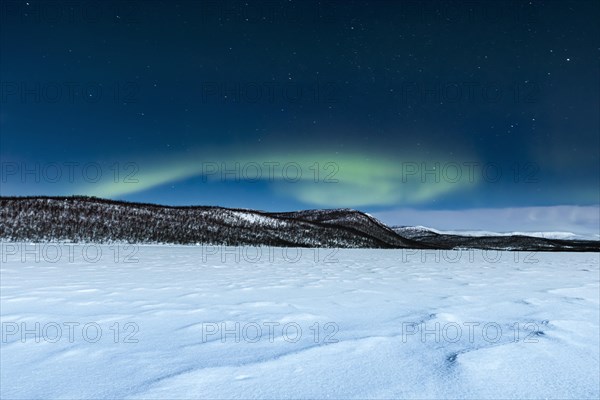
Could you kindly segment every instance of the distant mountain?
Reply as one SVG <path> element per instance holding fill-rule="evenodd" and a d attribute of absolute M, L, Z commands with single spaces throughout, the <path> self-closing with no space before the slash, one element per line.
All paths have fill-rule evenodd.
<path fill-rule="evenodd" d="M 116 201 L 87 197 L 0 197 L 0 239 L 14 241 L 50 241 L 156 243 L 242 245 L 263 245 L 289 247 L 389 248 L 421 248 L 426 246 L 400 236 L 391 229 L 372 217 L 356 210 L 319 210 L 294 213 L 269 213 L 251 210 L 201 206 L 176 207 Z"/>
<path fill-rule="evenodd" d="M 439 234 L 480 237 L 487 236 L 527 236 L 544 238 L 549 239 L 580 240 L 600 240 L 600 234 L 591 234 L 585 235 L 562 231 L 552 231 L 504 232 L 497 232 L 478 230 L 442 230 L 420 226 L 396 226 L 391 228 L 395 230 L 402 230 L 404 236 L 410 236 L 413 234 L 418 234 L 419 232 L 428 231 Z"/>
<path fill-rule="evenodd" d="M 519 235 L 501 236 L 468 236 L 440 233 L 421 227 L 397 227 L 393 229 L 367 214 L 352 209 L 310 210 L 293 212 L 273 213 L 251 210 L 204 206 L 186 206 L 178 207 L 117 201 L 88 197 L 75 196 L 71 197 L 0 197 L 0 241 L 31 241 L 35 242 L 58 241 L 106 243 L 116 242 L 190 244 L 278 246 L 285 247 L 301 247 L 446 249 L 463 248 L 550 251 L 600 251 L 600 241 L 568 240 L 552 239 Z"/>
<path fill-rule="evenodd" d="M 396 233 L 405 238 L 436 248 L 470 248 L 496 250 L 569 251 L 600 251 L 600 241 L 594 240 L 577 240 L 540 237 L 541 233 L 531 236 L 520 234 L 497 234 L 489 232 L 477 232 L 460 234 L 450 233 L 446 233 L 423 227 L 419 226 L 415 227 L 394 227 L 392 228 Z"/>

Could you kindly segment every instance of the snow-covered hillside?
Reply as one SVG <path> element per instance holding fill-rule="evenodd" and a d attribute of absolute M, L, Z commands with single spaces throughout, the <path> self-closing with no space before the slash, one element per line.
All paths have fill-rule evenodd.
<path fill-rule="evenodd" d="M 4 243 L 2 248 L 1 289 L 2 351 L 0 361 L 0 397 L 13 399 L 54 398 L 214 399 L 225 398 L 340 398 L 595 399 L 599 397 L 599 259 L 597 253 L 546 253 L 408 250 L 356 250 L 190 246 L 83 246 Z"/>
<path fill-rule="evenodd" d="M 253 210 L 203 206 L 175 207 L 152 204 L 133 203 L 86 197 L 0 197 L 0 240 L 11 241 L 99 243 L 138 243 L 201 244 L 341 248 L 426 248 L 441 249 L 464 248 L 497 249 L 539 251 L 600 251 L 600 241 L 565 240 L 517 235 L 489 236 L 463 236 L 443 234 L 419 227 L 398 228 L 392 229 L 366 213 L 351 209 L 309 210 L 293 212 L 266 212 Z"/>
<path fill-rule="evenodd" d="M 85 197 L 34 197 L 30 198 L 0 197 L 0 239 L 11 241 L 34 241 L 38 242 L 59 241 L 104 243 L 118 242 L 141 243 L 256 245 L 299 247 L 377 248 L 419 248 L 424 247 L 398 235 L 388 227 L 358 211 L 352 210 L 317 210 L 300 213 L 268 213 L 260 211 L 201 206 L 189 207 L 172 207 L 153 204 L 132 203 Z"/>

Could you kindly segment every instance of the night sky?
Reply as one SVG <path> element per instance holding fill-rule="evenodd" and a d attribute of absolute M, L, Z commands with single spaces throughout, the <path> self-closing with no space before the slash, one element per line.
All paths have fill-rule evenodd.
<path fill-rule="evenodd" d="M 176 1 L 76 2 L 2 1 L 0 26 L 1 130 L 2 195 L 84 195 L 176 205 L 214 205 L 272 210 L 349 207 L 369 212 L 391 224 L 418 224 L 448 229 L 551 230 L 598 233 L 600 121 L 600 1 L 422 2 L 350 1 L 330 2 L 290 1 Z"/>

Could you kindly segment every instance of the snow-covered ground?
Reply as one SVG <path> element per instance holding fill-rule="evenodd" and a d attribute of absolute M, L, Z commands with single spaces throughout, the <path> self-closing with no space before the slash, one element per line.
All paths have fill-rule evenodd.
<path fill-rule="evenodd" d="M 274 398 L 596 398 L 600 397 L 599 367 L 599 254 L 459 251 L 421 252 L 409 250 L 353 250 L 254 248 L 228 248 L 193 246 L 61 246 L 61 256 L 52 245 L 3 244 L 1 258 L 1 398 L 157 398 L 161 399 Z"/>

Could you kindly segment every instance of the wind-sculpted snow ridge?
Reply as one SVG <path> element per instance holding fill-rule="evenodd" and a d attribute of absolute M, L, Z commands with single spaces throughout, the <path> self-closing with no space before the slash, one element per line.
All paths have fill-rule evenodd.
<path fill-rule="evenodd" d="M 529 236 L 517 233 L 513 234 L 499 234 L 495 235 L 491 234 L 482 235 L 456 234 L 450 234 L 419 226 L 415 227 L 394 227 L 393 231 L 403 237 L 434 248 L 468 249 L 507 250 L 532 251 L 583 251 L 600 252 L 600 241 L 596 240 L 582 240 L 566 239 L 546 238 L 538 236 Z"/>
<path fill-rule="evenodd" d="M 312 211 L 296 213 L 268 213 L 259 211 L 202 206 L 173 207 L 151 204 L 133 203 L 86 197 L 0 197 L 0 239 L 12 241 L 32 241 L 36 242 L 59 241 L 105 243 L 117 242 L 138 243 L 204 244 L 237 246 L 242 245 L 296 247 L 358 248 L 424 248 L 419 243 L 403 238 L 378 221 L 358 211 L 342 210 Z M 333 216 L 323 219 L 320 214 Z"/>

